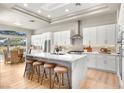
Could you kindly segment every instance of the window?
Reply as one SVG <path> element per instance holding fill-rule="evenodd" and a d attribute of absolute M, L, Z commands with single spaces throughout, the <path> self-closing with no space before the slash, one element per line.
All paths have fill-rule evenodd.
<path fill-rule="evenodd" d="M 0 31 L 0 35 L 6 35 L 19 36 L 26 36 L 26 33 L 22 32 L 10 31 L 9 31 L 3 30 L 5 31 Z"/>

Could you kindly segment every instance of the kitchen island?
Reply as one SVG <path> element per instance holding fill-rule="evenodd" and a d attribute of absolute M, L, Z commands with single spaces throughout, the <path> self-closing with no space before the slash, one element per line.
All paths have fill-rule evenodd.
<path fill-rule="evenodd" d="M 49 63 L 53 63 L 64 66 L 68 67 L 70 70 L 69 75 L 70 73 L 70 76 L 71 88 L 75 89 L 79 89 L 80 87 L 80 83 L 83 82 L 84 78 L 85 80 L 86 69 L 87 71 L 87 64 L 86 59 L 87 61 L 87 57 L 86 55 L 82 55 L 70 54 L 59 55 L 48 53 L 35 53 L 31 54 L 27 54 L 26 57 L 28 58 L 32 58 L 38 60 L 44 61 Z"/>

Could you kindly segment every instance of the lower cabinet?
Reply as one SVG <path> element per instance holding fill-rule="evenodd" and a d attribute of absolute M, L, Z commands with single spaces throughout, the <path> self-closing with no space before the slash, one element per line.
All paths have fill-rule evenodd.
<path fill-rule="evenodd" d="M 112 72 L 116 72 L 116 67 L 117 57 L 112 55 L 106 55 L 102 54 L 104 55 L 88 55 L 88 66 L 89 68 L 93 68 L 103 70 Z"/>
<path fill-rule="evenodd" d="M 96 68 L 96 55 L 89 54 L 88 57 L 88 67 L 92 68 Z"/>
<path fill-rule="evenodd" d="M 107 56 L 107 62 L 106 63 L 108 64 L 105 64 L 106 70 L 112 71 L 116 71 L 116 63 L 117 59 L 116 61 L 116 56 Z"/>

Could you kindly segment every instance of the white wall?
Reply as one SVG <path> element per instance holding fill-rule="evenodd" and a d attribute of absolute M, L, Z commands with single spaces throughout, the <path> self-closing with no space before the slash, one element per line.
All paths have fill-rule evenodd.
<path fill-rule="evenodd" d="M 75 29 L 74 25 L 75 27 L 75 23 L 74 22 L 70 22 L 70 23 L 61 24 L 57 25 L 59 24 L 53 25 L 49 25 L 39 29 L 35 31 L 34 30 L 34 34 L 37 34 L 46 32 L 50 32 L 51 30 L 51 32 L 58 31 L 62 31 L 70 29 L 70 30 L 74 30 Z"/>
<path fill-rule="evenodd" d="M 117 23 L 117 20 L 116 15 L 117 17 L 116 13 L 111 13 L 113 14 L 104 15 L 92 17 L 87 18 L 83 20 L 83 25 L 84 29 L 86 27 L 91 27 L 96 26 L 109 24 L 113 24 Z"/>
<path fill-rule="evenodd" d="M 30 30 L 26 29 L 13 26 L 4 25 L 0 24 L 0 30 L 10 30 L 20 32 L 32 33 L 32 30 Z"/>

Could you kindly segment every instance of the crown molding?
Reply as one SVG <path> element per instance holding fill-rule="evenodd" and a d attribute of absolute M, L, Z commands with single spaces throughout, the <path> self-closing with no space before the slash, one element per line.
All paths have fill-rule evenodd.
<path fill-rule="evenodd" d="M 51 23 L 50 19 L 47 18 L 41 15 L 39 15 L 29 10 L 23 8 L 16 5 L 13 7 L 12 8 L 12 9 L 17 11 L 28 15 L 36 18 L 42 20 L 46 22 Z"/>

